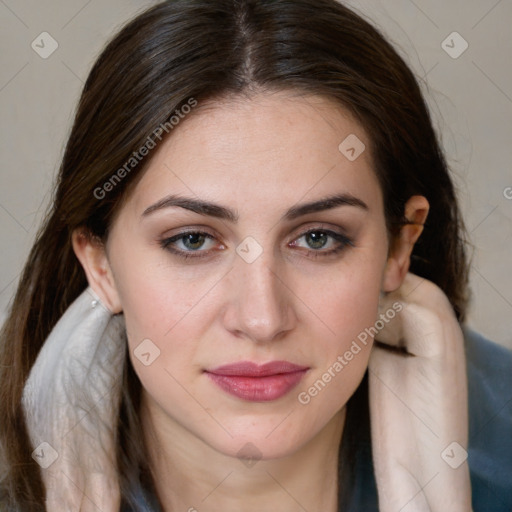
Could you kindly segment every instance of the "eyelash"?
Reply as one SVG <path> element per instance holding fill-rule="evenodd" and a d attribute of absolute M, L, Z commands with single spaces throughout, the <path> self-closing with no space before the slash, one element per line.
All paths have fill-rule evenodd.
<path fill-rule="evenodd" d="M 331 230 L 323 228 L 313 228 L 305 231 L 298 235 L 288 246 L 311 233 L 320 233 L 334 239 L 339 245 L 331 250 L 319 250 L 300 248 L 297 249 L 309 252 L 309 257 L 314 258 L 332 256 L 341 253 L 349 247 L 354 247 L 353 241 L 346 236 Z M 208 257 L 212 251 L 219 249 L 189 251 L 173 248 L 173 244 L 181 240 L 188 235 L 199 235 L 211 240 L 216 240 L 215 236 L 205 231 L 197 230 L 191 230 L 182 232 L 171 237 L 159 240 L 162 248 L 185 260 L 193 258 L 201 258 Z"/>

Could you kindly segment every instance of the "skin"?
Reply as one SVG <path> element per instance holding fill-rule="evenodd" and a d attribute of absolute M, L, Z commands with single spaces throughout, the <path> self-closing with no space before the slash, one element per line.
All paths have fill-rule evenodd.
<path fill-rule="evenodd" d="M 337 455 L 345 418 L 345 405 L 365 374 L 371 350 L 371 340 L 306 406 L 298 401 L 299 392 L 307 391 L 349 347 L 358 334 L 377 321 L 379 294 L 398 289 L 408 270 L 410 254 L 429 209 L 425 199 L 416 195 L 407 202 L 405 214 L 414 224 L 405 226 L 391 251 L 385 226 L 382 192 L 373 170 L 369 139 L 363 128 L 341 107 L 321 97 L 264 92 L 249 98 L 230 98 L 195 110 L 155 152 L 148 168 L 116 216 L 105 248 L 77 231 L 72 240 L 91 285 L 112 312 L 124 312 L 132 364 L 143 385 L 142 420 L 158 494 L 164 510 L 259 511 L 336 510 Z M 261 363 L 283 359 L 310 368 L 298 386 L 281 399 L 265 402 L 248 402 L 227 394 L 210 380 L 203 370 L 242 360 Z M 162 247 L 160 242 L 185 230 L 205 231 L 214 238 L 205 240 L 205 257 L 184 259 Z M 231 210 L 238 220 L 222 219 L 173 206 L 142 213 L 169 195 L 211 202 Z M 347 193 L 368 206 L 341 205 L 289 219 L 282 218 L 291 208 Z M 363 140 L 367 149 L 352 163 L 337 148 L 350 133 Z M 146 338 L 160 349 L 159 357 L 145 367 L 132 352 Z M 235 250 L 250 235 L 262 250 L 260 257 L 248 264 Z M 242 462 L 238 452 L 250 453 L 249 442 L 260 459 L 250 467 Z M 321 236 L 327 230 L 345 235 L 351 243 L 340 244 L 335 238 Z M 327 245 L 312 247 L 311 230 Z M 170 247 L 187 250 L 182 239 Z"/>

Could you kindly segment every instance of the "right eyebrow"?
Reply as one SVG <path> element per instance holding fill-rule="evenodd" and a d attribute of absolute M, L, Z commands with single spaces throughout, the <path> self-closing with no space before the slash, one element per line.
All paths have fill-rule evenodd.
<path fill-rule="evenodd" d="M 238 220 L 238 214 L 234 211 L 214 203 L 201 200 L 173 195 L 169 195 L 158 201 L 144 210 L 142 216 L 144 217 L 154 212 L 165 208 L 174 207 L 180 207 L 201 215 L 210 216 L 236 223 Z"/>

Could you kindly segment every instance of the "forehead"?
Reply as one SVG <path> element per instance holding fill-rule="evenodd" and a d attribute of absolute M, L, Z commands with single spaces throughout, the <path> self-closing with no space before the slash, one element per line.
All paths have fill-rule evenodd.
<path fill-rule="evenodd" d="M 319 96 L 279 92 L 257 94 L 250 98 L 243 97 L 229 98 L 199 106 L 174 129 L 170 137 L 161 143 L 129 200 L 132 208 L 141 212 L 152 202 L 167 194 L 181 194 L 226 203 L 239 210 L 243 208 L 255 211 L 274 207 L 276 203 L 288 206 L 301 200 L 309 200 L 339 192 L 363 196 L 366 203 L 381 205 L 380 187 L 374 172 L 370 150 L 370 141 L 364 129 L 349 112 L 333 101 Z"/>

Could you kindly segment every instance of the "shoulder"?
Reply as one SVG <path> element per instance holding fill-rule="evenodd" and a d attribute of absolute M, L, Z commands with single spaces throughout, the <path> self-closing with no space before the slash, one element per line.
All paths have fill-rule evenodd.
<path fill-rule="evenodd" d="M 467 328 L 464 328 L 467 364 L 469 409 L 469 436 L 468 459 L 471 475 L 473 499 L 473 507 L 475 511 L 510 511 L 512 507 L 512 351 L 490 341 L 481 335 Z"/>

